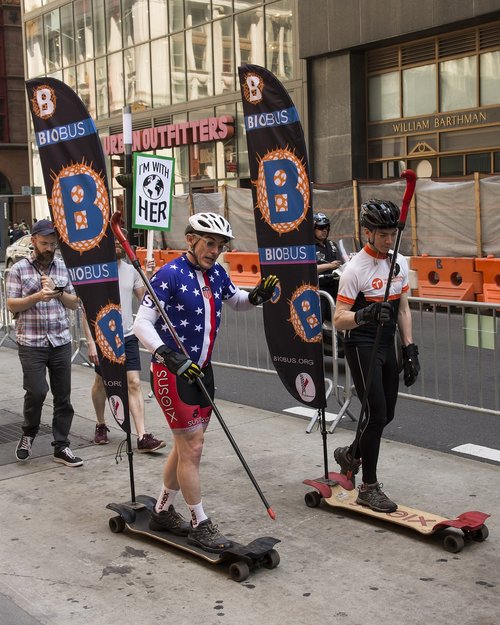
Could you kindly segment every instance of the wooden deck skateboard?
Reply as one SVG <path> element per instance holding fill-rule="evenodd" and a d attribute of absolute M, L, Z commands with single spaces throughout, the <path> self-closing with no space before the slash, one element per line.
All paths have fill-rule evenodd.
<path fill-rule="evenodd" d="M 118 513 L 118 516 L 109 518 L 109 526 L 112 532 L 119 533 L 127 529 L 135 533 L 152 538 L 172 547 L 177 548 L 201 558 L 213 564 L 227 563 L 230 576 L 233 580 L 239 582 L 243 581 L 249 576 L 250 570 L 261 567 L 271 569 L 277 567 L 280 561 L 279 553 L 273 548 L 280 540 L 270 537 L 260 537 L 245 545 L 234 542 L 232 546 L 220 553 L 211 553 L 187 542 L 187 537 L 180 537 L 166 531 L 157 531 L 149 529 L 150 512 L 156 503 L 154 498 L 148 496 L 138 495 L 135 503 L 109 503 L 106 507 Z"/>
<path fill-rule="evenodd" d="M 328 484 L 322 477 L 315 480 L 304 480 L 304 483 L 317 489 L 306 493 L 305 502 L 308 507 L 318 507 L 323 499 L 330 506 L 347 510 L 413 529 L 424 535 L 429 535 L 442 531 L 443 546 L 448 552 L 456 553 L 462 550 L 466 540 L 485 541 L 489 533 L 484 521 L 491 515 L 476 511 L 464 512 L 454 519 L 450 519 L 399 504 L 397 511 L 390 513 L 376 512 L 369 508 L 356 503 L 358 489 L 348 490 L 342 487 L 336 480 L 338 473 L 329 473 Z"/>

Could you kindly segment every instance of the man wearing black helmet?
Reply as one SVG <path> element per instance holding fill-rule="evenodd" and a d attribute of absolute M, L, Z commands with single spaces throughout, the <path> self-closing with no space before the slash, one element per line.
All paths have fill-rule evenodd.
<path fill-rule="evenodd" d="M 329 239 L 330 227 L 330 219 L 323 213 L 315 213 L 313 218 L 314 226 L 314 234 L 316 249 L 316 258 L 320 289 L 329 293 L 335 299 L 337 294 L 338 282 L 338 276 L 334 276 L 333 272 L 343 264 L 340 253 L 335 243 Z M 331 322 L 330 307 L 325 298 L 321 298 L 321 307 L 322 319 Z"/>
<path fill-rule="evenodd" d="M 189 357 L 182 353 L 148 294 L 144 297 L 134 324 L 134 333 L 152 354 L 151 378 L 153 390 L 173 434 L 173 447 L 165 463 L 162 488 L 150 521 L 150 528 L 187 537 L 188 542 L 216 554 L 232 545 L 205 514 L 202 502 L 199 470 L 205 432 L 211 417 L 211 406 L 196 381 L 202 375 L 205 387 L 213 399 L 215 389 L 211 360 L 212 352 L 220 321 L 223 301 L 236 311 L 244 311 L 268 301 L 272 297 L 278 278 L 272 275 L 266 277 L 249 293 L 235 286 L 217 259 L 233 236 L 230 224 L 223 216 L 213 213 L 203 212 L 191 216 L 185 232 L 188 251 L 179 258 L 163 266 L 152 278 L 151 285 L 175 328 Z M 191 523 L 186 522 L 172 505 L 180 489 L 190 512 Z"/>
<path fill-rule="evenodd" d="M 395 242 L 400 211 L 391 201 L 370 200 L 361 207 L 360 222 L 367 242 L 362 251 L 352 258 L 346 266 L 340 280 L 334 322 L 336 329 L 344 331 L 344 349 L 359 399 L 363 398 L 378 326 L 382 326 L 368 395 L 365 416 L 356 450 L 353 445 L 335 449 L 334 456 L 341 468 L 341 473 L 346 474 L 349 469 L 356 475 L 362 465 L 362 481 L 356 502 L 379 512 L 394 512 L 398 506 L 382 491 L 382 484 L 378 482 L 377 467 L 381 439 L 384 427 L 393 419 L 397 400 L 399 377 L 394 340 L 397 325 L 401 335 L 405 373 L 405 383 L 408 387 L 415 382 L 420 368 L 418 361 L 418 348 L 413 344 L 411 312 L 408 301 L 408 266 L 405 258 L 398 254 L 389 292 L 388 301 L 384 301 L 391 261 L 391 250 Z"/>

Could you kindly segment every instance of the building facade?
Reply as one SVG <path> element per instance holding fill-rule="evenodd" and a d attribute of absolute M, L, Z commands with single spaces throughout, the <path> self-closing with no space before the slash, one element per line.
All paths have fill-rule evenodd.
<path fill-rule="evenodd" d="M 248 62 L 268 67 L 287 86 L 301 115 L 306 118 L 304 64 L 299 61 L 296 40 L 296 22 L 297 0 L 76 0 L 72 1 L 24 0 L 25 70 L 27 78 L 44 75 L 61 79 L 77 92 L 96 122 L 108 161 L 112 193 L 117 203 L 122 192 L 113 179 L 124 167 L 122 112 L 125 105 L 132 111 L 133 150 L 175 157 L 175 195 L 196 191 L 211 192 L 223 185 L 249 187 L 250 180 L 237 67 Z M 34 184 L 43 185 L 36 146 L 31 142 Z M 40 197 L 37 213 L 42 214 L 46 209 Z"/>
<path fill-rule="evenodd" d="M 397 177 L 402 169 L 410 166 L 420 177 L 462 177 L 477 172 L 487 174 L 500 173 L 500 1 L 447 0 L 422 0 L 417 3 L 406 0 L 360 0 L 349 2 L 338 0 L 299 0 L 297 19 L 299 32 L 300 57 L 307 61 L 309 109 L 309 139 L 311 167 L 314 181 L 327 183 L 356 179 L 379 179 Z"/>
<path fill-rule="evenodd" d="M 3 256 L 6 242 L 5 235 L 6 225 L 24 220 L 29 224 L 31 223 L 31 204 L 29 196 L 22 196 L 23 187 L 30 186 L 30 179 L 27 135 L 23 59 L 23 46 L 21 8 L 19 0 L 0 0 L 0 208 L 2 220 L 2 241 L 0 252 Z"/>

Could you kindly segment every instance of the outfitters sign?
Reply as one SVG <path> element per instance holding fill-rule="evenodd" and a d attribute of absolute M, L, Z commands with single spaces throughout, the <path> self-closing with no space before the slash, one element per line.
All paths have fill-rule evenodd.
<path fill-rule="evenodd" d="M 67 85 L 53 78 L 39 78 L 26 81 L 27 91 L 52 219 L 59 236 L 61 251 L 75 289 L 85 308 L 86 316 L 98 349 L 103 380 L 112 414 L 124 431 L 130 432 L 127 383 L 125 367 L 125 350 L 121 314 L 114 236 L 110 224 L 110 207 L 104 157 L 94 123 L 80 99 Z"/>
<path fill-rule="evenodd" d="M 313 226 L 312 201 L 304 135 L 296 109 L 282 84 L 267 69 L 254 65 L 243 65 L 239 71 L 252 183 L 254 210 L 259 257 L 263 275 L 275 274 L 280 278 L 273 297 L 263 308 L 266 337 L 273 363 L 285 387 L 298 401 L 315 408 L 324 408 L 326 404 L 320 307 Z"/>

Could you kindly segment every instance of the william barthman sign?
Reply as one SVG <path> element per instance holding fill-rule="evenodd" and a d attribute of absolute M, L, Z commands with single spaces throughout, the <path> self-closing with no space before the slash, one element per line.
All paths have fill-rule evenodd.
<path fill-rule="evenodd" d="M 174 159 L 169 157 L 155 156 L 135 152 L 134 157 L 134 183 L 133 228 L 149 229 L 169 231 L 171 226 L 171 211 L 174 171 Z"/>

